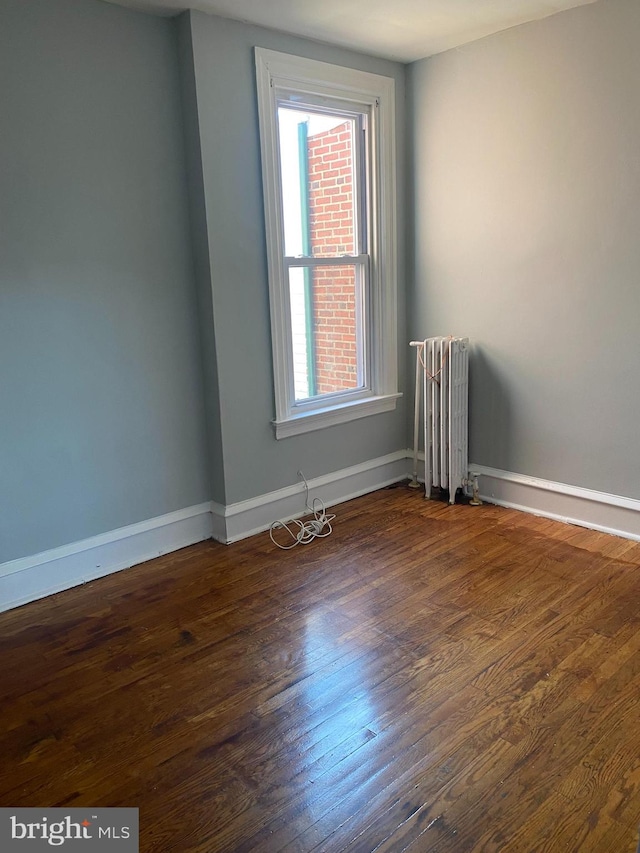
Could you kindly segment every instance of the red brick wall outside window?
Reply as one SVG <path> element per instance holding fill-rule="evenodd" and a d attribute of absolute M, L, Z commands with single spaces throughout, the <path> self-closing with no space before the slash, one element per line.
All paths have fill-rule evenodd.
<path fill-rule="evenodd" d="M 350 122 L 346 122 L 328 131 L 308 137 L 309 200 L 310 214 L 310 241 L 313 256 L 355 254 L 352 174 L 353 170 L 353 142 Z M 315 340 L 316 393 L 320 394 L 352 389 L 358 386 L 356 337 L 356 280 L 353 266 L 315 268 L 313 272 L 313 320 Z"/>

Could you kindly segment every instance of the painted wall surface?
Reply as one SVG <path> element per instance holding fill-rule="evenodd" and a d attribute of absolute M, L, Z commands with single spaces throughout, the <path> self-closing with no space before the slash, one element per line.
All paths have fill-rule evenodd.
<path fill-rule="evenodd" d="M 192 40 L 188 14 L 178 16 L 175 22 L 178 40 L 183 132 L 185 145 L 185 161 L 188 191 L 190 229 L 197 299 L 197 311 L 204 385 L 205 417 L 205 429 L 207 449 L 207 462 L 211 475 L 211 499 L 222 505 L 226 503 L 223 456 L 218 371 L 213 310 L 212 271 L 210 261 L 206 203 L 202 171 L 202 154 Z"/>
<path fill-rule="evenodd" d="M 414 280 L 409 299 L 410 335 L 418 337 L 434 334 L 469 335 L 473 342 L 471 385 L 471 457 L 476 463 L 635 498 L 640 498 L 640 455 L 637 451 L 640 416 L 640 238 L 640 5 L 634 0 L 605 0 L 510 30 L 411 66 L 409 77 L 415 235 L 412 264 Z"/>
<path fill-rule="evenodd" d="M 204 435 L 202 379 L 189 230 L 180 105 L 175 24 L 90 0 L 1 0 L 0 15 L 0 114 L 2 118 L 0 169 L 0 563 L 203 502 L 211 496 Z"/>
<path fill-rule="evenodd" d="M 271 423 L 274 411 L 266 253 L 254 61 L 254 46 L 286 52 L 391 76 L 396 80 L 399 213 L 398 258 L 404 259 L 403 151 L 404 147 L 404 68 L 397 64 L 197 12 L 189 12 L 201 150 L 204 194 L 208 227 L 218 380 L 226 500 L 229 504 L 296 483 L 298 468 L 311 478 L 402 449 L 407 441 L 403 398 L 396 411 L 277 441 Z M 399 269 L 399 370 L 402 378 L 405 352 L 404 299 L 404 268 Z"/>

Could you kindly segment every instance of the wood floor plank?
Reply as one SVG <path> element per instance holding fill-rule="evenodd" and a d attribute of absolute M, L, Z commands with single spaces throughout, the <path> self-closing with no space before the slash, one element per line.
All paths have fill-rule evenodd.
<path fill-rule="evenodd" d="M 488 505 L 475 508 L 428 500 L 401 485 L 341 505 L 332 537 L 288 552 L 278 551 L 265 533 L 228 547 L 209 541 L 0 615 L 0 806 L 139 806 L 142 853 L 373 853 L 490 853 L 633 853 L 640 823 L 640 609 L 640 546 L 614 537 Z"/>

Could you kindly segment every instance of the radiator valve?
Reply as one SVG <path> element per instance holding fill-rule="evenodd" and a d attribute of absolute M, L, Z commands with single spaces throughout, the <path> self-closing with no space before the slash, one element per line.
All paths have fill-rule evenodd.
<path fill-rule="evenodd" d="M 484 505 L 479 495 L 479 489 L 478 480 L 479 474 L 476 472 L 470 472 L 470 477 L 472 488 L 472 497 L 469 503 L 472 506 L 479 506 Z"/>

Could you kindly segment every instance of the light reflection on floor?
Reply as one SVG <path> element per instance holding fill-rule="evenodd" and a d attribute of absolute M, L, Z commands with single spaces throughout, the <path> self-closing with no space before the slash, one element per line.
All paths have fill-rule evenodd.
<path fill-rule="evenodd" d="M 304 623 L 304 654 L 309 664 L 308 671 L 314 673 L 303 680 L 301 699 L 308 711 L 303 725 L 305 732 L 296 745 L 302 773 L 300 785 L 314 784 L 313 796 L 308 798 L 307 807 L 311 815 L 318 820 L 326 809 L 319 797 L 318 786 L 331 784 L 329 778 L 322 778 L 330 770 L 329 776 L 333 778 L 340 761 L 345 759 L 375 737 L 377 710 L 371 692 L 366 668 L 376 647 L 362 642 L 363 633 L 375 643 L 376 634 L 351 630 L 356 627 L 353 621 L 321 606 L 309 613 Z"/>

